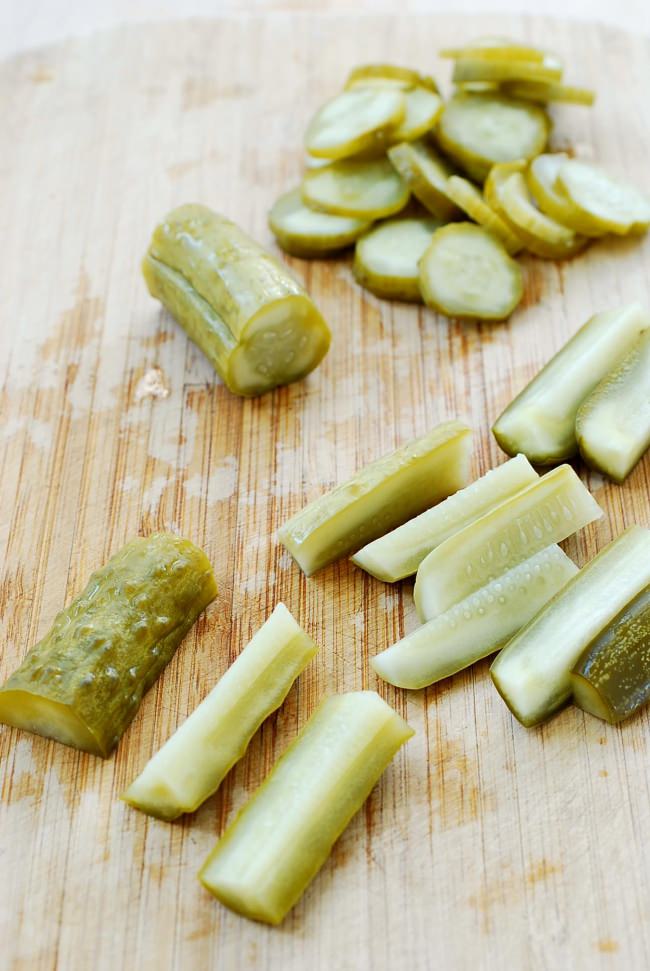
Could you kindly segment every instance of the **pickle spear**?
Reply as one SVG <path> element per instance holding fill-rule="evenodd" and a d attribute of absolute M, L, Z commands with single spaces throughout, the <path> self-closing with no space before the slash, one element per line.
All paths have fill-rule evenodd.
<path fill-rule="evenodd" d="M 283 251 L 292 255 L 306 258 L 330 255 L 352 244 L 371 227 L 371 222 L 354 217 L 333 215 L 313 210 L 303 203 L 300 189 L 295 189 L 284 194 L 275 202 L 269 213 L 269 225 Z"/>
<path fill-rule="evenodd" d="M 646 586 L 602 631 L 586 648 L 573 669 L 571 676 L 573 701 L 583 710 L 612 724 L 617 723 L 629 717 L 650 700 L 650 586 Z"/>
<path fill-rule="evenodd" d="M 618 309 L 596 314 L 573 336 L 511 403 L 495 422 L 492 431 L 501 448 L 510 455 L 525 454 L 533 464 L 550 465 L 573 456 L 578 448 L 575 432 L 576 415 L 582 402 L 602 379 L 631 349 L 643 331 L 650 327 L 650 316 L 639 304 L 631 304 Z"/>
<path fill-rule="evenodd" d="M 279 539 L 308 576 L 339 558 L 349 554 L 467 484 L 472 431 L 460 421 L 449 421 L 438 426 L 426 435 L 411 442 L 365 467 L 350 480 L 312 502 L 291 518 L 278 532 Z"/>
<path fill-rule="evenodd" d="M 414 598 L 419 617 L 423 622 L 431 620 L 505 572 L 548 546 L 559 542 L 601 516 L 603 512 L 571 467 L 565 464 L 547 473 L 436 547 L 423 561 L 418 570 L 414 591 Z"/>
<path fill-rule="evenodd" d="M 587 464 L 601 471 L 617 482 L 622 482 L 650 446 L 650 329 L 645 331 L 630 351 L 594 390 L 579 408 L 576 419 L 576 435 L 581 455 Z"/>
<path fill-rule="evenodd" d="M 569 701 L 572 689 L 571 672 L 584 650 L 634 597 L 650 583 L 650 532 L 639 526 L 632 526 L 608 545 L 564 586 L 508 644 L 493 662 L 490 673 L 497 688 L 515 717 L 525 726 L 533 726 L 549 718 Z"/>
<path fill-rule="evenodd" d="M 219 786 L 230 769 L 244 754 L 252 737 L 265 719 L 282 704 L 293 683 L 317 651 L 317 647 L 281 602 L 209 694 L 172 736 L 150 760 L 122 797 L 129 804 L 160 819 L 173 820 L 183 813 L 194 812 Z"/>
<path fill-rule="evenodd" d="M 429 245 L 435 231 L 442 224 L 432 217 L 416 218 L 403 218 L 397 217 L 379 224 L 358 240 L 355 249 L 353 271 L 356 281 L 379 297 L 408 301 L 421 301 L 418 264 L 421 257 Z"/>
<path fill-rule="evenodd" d="M 538 479 L 538 475 L 524 456 L 519 456 L 494 469 L 433 507 L 362 548 L 352 558 L 352 562 L 380 580 L 394 582 L 414 574 L 426 556 L 448 538 L 478 519 L 496 505 Z"/>
<path fill-rule="evenodd" d="M 173 210 L 156 229 L 143 264 L 143 273 L 151 294 L 163 303 L 202 351 L 233 393 L 245 396 L 259 395 L 273 388 L 299 379 L 315 368 L 328 350 L 331 335 L 324 320 L 305 291 L 279 262 L 230 221 L 201 205 L 186 205 Z"/>
<path fill-rule="evenodd" d="M 92 574 L 84 591 L 55 618 L 52 628 L 28 653 L 23 662 L 0 689 L 0 722 L 36 733 L 102 757 L 109 755 L 134 717 L 147 690 L 153 685 L 200 614 L 216 595 L 217 589 L 211 566 L 204 553 L 187 540 L 163 533 L 132 540 L 104 566 Z"/>
<path fill-rule="evenodd" d="M 273 768 L 269 776 L 230 825 L 202 867 L 198 877 L 206 888 L 225 905 L 248 918 L 279 925 L 325 862 L 334 843 L 367 798 L 378 779 L 400 747 L 414 734 L 405 721 L 373 691 L 360 691 L 327 698 Z"/>
<path fill-rule="evenodd" d="M 445 612 L 436 617 L 372 659 L 370 664 L 381 678 L 398 687 L 419 689 L 452 675 L 498 650 L 576 573 L 578 569 L 560 548 L 554 545 L 512 568 Z"/>

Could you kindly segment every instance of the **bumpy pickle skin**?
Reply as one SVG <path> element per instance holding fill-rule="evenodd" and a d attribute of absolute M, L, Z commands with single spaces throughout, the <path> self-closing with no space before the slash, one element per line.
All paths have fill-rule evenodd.
<path fill-rule="evenodd" d="M 328 350 L 331 335 L 326 323 L 306 292 L 281 264 L 231 221 L 201 205 L 186 205 L 173 210 L 156 229 L 143 264 L 143 273 L 151 295 L 161 301 L 207 357 L 230 391 L 241 396 L 255 396 L 303 377 L 316 367 Z"/>
<path fill-rule="evenodd" d="M 406 722 L 373 691 L 361 691 L 331 697 L 324 701 L 276 764 L 268 777 L 230 825 L 202 867 L 198 877 L 206 889 L 228 907 L 246 917 L 275 925 L 282 921 L 326 861 L 334 843 L 363 804 L 379 778 L 401 746 L 415 733 Z"/>
<path fill-rule="evenodd" d="M 48 634 L 30 650 L 21 665 L 0 689 L 0 722 L 33 732 L 102 757 L 108 757 L 137 712 L 144 695 L 154 683 L 199 615 L 217 594 L 217 585 L 209 562 L 204 553 L 187 540 L 163 533 L 130 541 L 108 563 L 93 574 L 83 592 L 57 616 Z"/>
<path fill-rule="evenodd" d="M 633 715 L 650 700 L 650 586 L 646 586 L 610 623 L 586 648 L 576 664 L 571 675 L 573 701 L 583 710 L 610 723 L 615 724 Z"/>
<path fill-rule="evenodd" d="M 429 433 L 366 466 L 351 479 L 310 503 L 291 518 L 278 532 L 279 540 L 291 554 L 306 576 L 353 552 L 466 485 L 468 481 L 472 431 L 460 421 L 449 421 L 438 426 Z"/>

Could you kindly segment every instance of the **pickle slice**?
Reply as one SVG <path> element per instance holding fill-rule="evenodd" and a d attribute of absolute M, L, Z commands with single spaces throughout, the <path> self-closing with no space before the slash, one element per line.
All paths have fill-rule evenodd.
<path fill-rule="evenodd" d="M 594 227 L 593 219 L 589 218 L 585 219 L 562 191 L 556 187 L 557 177 L 564 162 L 569 159 L 565 153 L 546 153 L 533 158 L 526 172 L 526 179 L 530 190 L 541 210 L 560 223 L 580 234 L 589 237 L 603 236 L 605 231 Z"/>
<path fill-rule="evenodd" d="M 244 396 L 254 396 L 303 377 L 316 367 L 328 350 L 331 332 L 306 292 L 280 263 L 230 221 L 201 205 L 186 205 L 173 210 L 155 230 L 142 269 L 151 295 L 159 299 L 203 352 L 232 392 Z"/>
<path fill-rule="evenodd" d="M 497 506 L 438 546 L 424 559 L 417 572 L 414 595 L 418 615 L 423 622 L 431 620 L 505 572 L 548 546 L 559 542 L 601 516 L 601 509 L 570 466 L 564 465 L 549 472 Z"/>
<path fill-rule="evenodd" d="M 510 224 L 524 242 L 527 249 L 539 257 L 552 259 L 563 259 L 578 254 L 587 244 L 587 240 L 542 212 L 535 206 L 529 194 L 526 182 L 521 172 L 515 172 L 505 179 L 500 188 L 499 196 L 502 209 Z"/>
<path fill-rule="evenodd" d="M 456 59 L 452 79 L 455 83 L 484 81 L 493 82 L 517 81 L 538 82 L 548 82 L 559 81 L 562 76 L 562 67 L 554 58 L 548 57 L 541 61 L 528 61 L 517 59 L 498 59 L 494 57 L 475 56 Z"/>
<path fill-rule="evenodd" d="M 571 671 L 587 646 L 650 581 L 650 531 L 638 526 L 632 526 L 607 546 L 566 584 L 508 644 L 493 662 L 490 673 L 499 692 L 514 715 L 525 726 L 536 725 L 549 718 L 569 701 L 572 689 Z"/>
<path fill-rule="evenodd" d="M 194 812 L 219 786 L 230 769 L 244 754 L 252 737 L 266 718 L 282 704 L 293 683 L 316 653 L 317 647 L 295 620 L 284 604 L 280 603 L 209 694 L 152 758 L 121 798 L 129 804 L 160 819 L 172 820 L 184 813 Z"/>
<path fill-rule="evenodd" d="M 378 296 L 383 298 L 409 301 L 421 301 L 418 265 L 420 258 L 429 245 L 435 231 L 442 224 L 433 218 L 402 218 L 398 217 L 376 226 L 356 243 L 353 270 L 356 280 L 363 286 Z"/>
<path fill-rule="evenodd" d="M 333 215 L 316 211 L 303 204 L 300 189 L 294 189 L 281 196 L 275 203 L 269 213 L 269 225 L 279 244 L 285 252 L 298 257 L 322 257 L 335 253 L 352 244 L 372 226 L 369 221 L 354 217 Z"/>
<path fill-rule="evenodd" d="M 560 169 L 557 178 L 558 187 L 565 192 L 582 217 L 592 221 L 595 229 L 611 232 L 620 235 L 631 233 L 645 232 L 650 224 L 650 199 L 630 184 L 617 181 L 598 168 L 581 161 L 570 159 Z"/>
<path fill-rule="evenodd" d="M 394 87 L 403 91 L 417 86 L 426 88 L 436 93 L 440 93 L 438 87 L 433 77 L 421 74 L 413 69 L 385 63 L 374 63 L 365 65 L 360 65 L 352 69 L 345 83 L 345 89 L 374 86 L 387 87 Z"/>
<path fill-rule="evenodd" d="M 382 218 L 400 211 L 409 200 L 409 189 L 390 162 L 385 158 L 365 160 L 344 160 L 306 173 L 302 185 L 302 198 L 307 205 L 324 212 L 370 220 Z"/>
<path fill-rule="evenodd" d="M 536 47 L 519 43 L 506 37 L 485 37 L 478 39 L 463 47 L 457 48 L 447 48 L 440 51 L 439 56 L 443 58 L 462 59 L 478 57 L 499 60 L 527 61 L 541 63 L 548 55 Z"/>
<path fill-rule="evenodd" d="M 449 225 L 437 230 L 429 247 L 420 261 L 420 287 L 425 303 L 434 309 L 450 317 L 487 320 L 503 320 L 511 314 L 523 297 L 523 283 L 521 267 L 508 254 L 504 247 L 492 233 L 472 223 L 465 222 Z"/>
<path fill-rule="evenodd" d="M 383 145 L 392 129 L 400 123 L 405 115 L 406 105 L 402 92 L 384 87 L 364 87 L 343 92 L 326 103 L 315 115 L 308 126 L 305 138 L 305 149 L 313 156 L 337 160 Z"/>
<path fill-rule="evenodd" d="M 578 449 L 575 431 L 576 416 L 580 405 L 602 379 L 631 349 L 642 333 L 650 327 L 650 315 L 637 303 L 595 315 L 573 336 L 499 416 L 492 429 L 494 435 L 501 448 L 510 455 L 525 454 L 533 464 L 550 465 L 572 457 Z"/>
<path fill-rule="evenodd" d="M 571 685 L 574 703 L 583 710 L 614 725 L 631 716 L 650 700 L 650 586 L 646 586 L 601 632 L 585 649 L 571 672 Z"/>
<path fill-rule="evenodd" d="M 390 161 L 409 187 L 413 194 L 432 215 L 444 222 L 456 217 L 460 212 L 447 193 L 447 182 L 449 177 L 455 170 L 425 141 L 402 142 L 390 148 L 387 153 Z"/>
<path fill-rule="evenodd" d="M 497 237 L 510 255 L 516 255 L 523 247 L 521 239 L 513 232 L 505 221 L 488 205 L 480 191 L 473 183 L 463 177 L 452 175 L 447 182 L 447 192 L 451 198 L 470 218 Z"/>
<path fill-rule="evenodd" d="M 228 828 L 204 864 L 198 876 L 205 888 L 224 904 L 245 917 L 278 925 L 298 900 L 326 860 L 334 843 L 362 805 L 398 749 L 415 733 L 374 691 L 361 691 L 330 697 L 320 706 L 262 784 Z"/>
<path fill-rule="evenodd" d="M 85 589 L 55 619 L 51 630 L 28 653 L 22 663 L 0 689 L 0 721 L 100 756 L 108 757 L 137 712 L 144 695 L 155 682 L 200 614 L 216 595 L 217 587 L 211 567 L 204 553 L 187 540 L 163 533 L 130 541 L 107 564 L 92 574 Z"/>
<path fill-rule="evenodd" d="M 471 446 L 471 430 L 458 420 L 440 424 L 426 435 L 411 442 L 365 467 L 350 480 L 310 503 L 290 519 L 278 532 L 279 539 L 308 576 L 339 558 L 354 552 L 370 541 L 394 528 L 467 484 Z"/>
<path fill-rule="evenodd" d="M 492 470 L 430 509 L 362 548 L 351 558 L 355 564 L 382 581 L 393 582 L 414 574 L 425 557 L 445 540 L 481 517 L 495 505 L 515 494 L 540 477 L 523 455 L 512 459 Z"/>
<path fill-rule="evenodd" d="M 585 462 L 618 482 L 623 481 L 650 446 L 650 330 L 646 330 L 629 352 L 580 405 L 576 418 L 576 435 L 580 452 Z"/>
<path fill-rule="evenodd" d="M 493 164 L 533 157 L 544 150 L 548 138 L 550 123 L 545 110 L 534 103 L 515 100 L 502 95 L 461 93 L 454 96 L 445 106 L 439 119 L 436 134 L 442 149 L 474 179 L 482 183 Z"/>
<path fill-rule="evenodd" d="M 382 679 L 398 687 L 416 689 L 425 687 L 452 675 L 498 650 L 553 596 L 579 571 L 558 546 L 551 546 L 513 568 L 419 628 L 371 660 L 371 666 Z"/>
<path fill-rule="evenodd" d="M 561 102 L 587 106 L 592 106 L 595 101 L 595 92 L 590 89 L 558 83 L 553 81 L 518 80 L 505 82 L 502 86 L 503 91 L 510 96 L 524 100 L 530 100 L 544 104 L 550 102 Z"/>
<path fill-rule="evenodd" d="M 391 133 L 391 142 L 395 144 L 419 138 L 433 128 L 442 110 L 443 104 L 441 97 L 433 91 L 424 87 L 416 86 L 403 92 L 406 105 L 404 118 L 400 123 Z"/>

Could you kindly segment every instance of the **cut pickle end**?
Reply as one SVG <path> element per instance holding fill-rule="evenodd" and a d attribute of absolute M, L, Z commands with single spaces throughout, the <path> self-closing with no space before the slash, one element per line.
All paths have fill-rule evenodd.
<path fill-rule="evenodd" d="M 325 862 L 334 843 L 367 798 L 378 779 L 401 746 L 414 734 L 410 726 L 374 692 L 362 691 L 332 697 L 323 702 L 259 788 L 229 826 L 201 868 L 199 878 L 206 889 L 228 907 L 249 918 L 279 925 Z"/>
<path fill-rule="evenodd" d="M 423 141 L 414 141 L 401 143 L 390 148 L 388 154 L 390 161 L 416 197 L 432 215 L 444 222 L 456 217 L 460 212 L 447 193 L 447 180 L 454 170 L 429 144 Z"/>
<path fill-rule="evenodd" d="M 573 336 L 499 416 L 492 429 L 494 435 L 501 448 L 510 455 L 525 454 L 533 464 L 550 465 L 572 457 L 578 450 L 575 429 L 576 416 L 580 405 L 602 379 L 632 348 L 642 333 L 650 327 L 650 315 L 637 303 L 595 315 Z"/>
<path fill-rule="evenodd" d="M 327 256 L 353 244 L 358 238 L 370 228 L 371 223 L 367 220 L 346 216 L 337 216 L 316 211 L 306 206 L 302 200 L 300 189 L 295 189 L 281 196 L 275 203 L 269 213 L 269 225 L 282 249 L 291 255 L 302 257 L 312 257 Z"/>
<path fill-rule="evenodd" d="M 393 582 L 414 574 L 426 556 L 448 538 L 478 519 L 497 504 L 538 479 L 538 475 L 524 456 L 519 456 L 490 471 L 483 476 L 430 509 L 364 547 L 351 558 L 355 564 L 382 581 Z"/>
<path fill-rule="evenodd" d="M 391 141 L 395 144 L 407 141 L 411 141 L 421 137 L 433 128 L 442 110 L 443 104 L 441 97 L 436 93 L 426 88 L 418 86 L 404 92 L 406 108 L 403 120 L 391 133 Z"/>
<path fill-rule="evenodd" d="M 545 153 L 532 160 L 526 172 L 526 179 L 530 190 L 541 210 L 558 222 L 584 236 L 597 237 L 604 235 L 604 231 L 594 227 L 593 218 L 585 219 L 562 191 L 556 187 L 557 177 L 562 166 L 569 158 L 565 153 Z"/>
<path fill-rule="evenodd" d="M 548 55 L 543 51 L 536 47 L 519 43 L 506 37 L 484 37 L 476 40 L 467 45 L 457 48 L 447 48 L 440 51 L 439 56 L 443 58 L 448 58 L 457 60 L 477 57 L 484 58 L 492 58 L 499 60 L 527 61 L 541 63 Z"/>
<path fill-rule="evenodd" d="M 421 301 L 418 265 L 420 258 L 429 245 L 434 232 L 442 225 L 437 219 L 431 218 L 394 218 L 373 228 L 356 243 L 353 270 L 356 281 L 379 297 L 408 301 Z"/>
<path fill-rule="evenodd" d="M 578 572 L 578 568 L 558 546 L 552 546 L 519 564 L 372 659 L 371 666 L 382 679 L 398 687 L 416 689 L 425 687 L 452 675 L 500 649 L 553 596 Z"/>
<path fill-rule="evenodd" d="M 500 59 L 475 55 L 475 56 L 456 59 L 452 79 L 454 83 L 475 82 L 508 82 L 512 81 L 531 82 L 550 82 L 559 81 L 562 76 L 562 67 L 555 59 L 547 57 L 540 61 L 527 61 L 519 59 Z"/>
<path fill-rule="evenodd" d="M 437 126 L 436 136 L 443 150 L 473 178 L 482 183 L 493 164 L 534 157 L 544 150 L 548 138 L 550 123 L 547 114 L 541 107 L 530 102 L 518 101 L 502 95 L 488 94 L 468 94 L 463 93 L 454 96 L 444 107 Z"/>
<path fill-rule="evenodd" d="M 521 239 L 514 233 L 503 219 L 488 205 L 479 189 L 468 180 L 460 176 L 452 175 L 447 182 L 447 191 L 452 200 L 474 221 L 497 237 L 511 256 L 516 255 L 523 247 Z"/>
<path fill-rule="evenodd" d="M 570 159 L 561 166 L 557 179 L 557 184 L 566 194 L 583 218 L 592 220 L 595 229 L 622 235 L 646 231 L 650 225 L 650 199 L 632 185 L 614 179 L 600 169 L 581 161 Z"/>
<path fill-rule="evenodd" d="M 343 92 L 326 103 L 316 114 L 308 126 L 305 138 L 305 149 L 313 156 L 336 160 L 347 157 L 383 144 L 392 128 L 399 124 L 405 116 L 406 105 L 402 92 L 381 87 L 371 88 L 365 87 Z"/>
<path fill-rule="evenodd" d="M 431 432 L 370 464 L 351 479 L 303 508 L 279 530 L 279 538 L 307 576 L 339 558 L 350 554 L 467 484 L 471 446 L 471 430 L 461 422 L 451 421 L 437 426 Z"/>
<path fill-rule="evenodd" d="M 566 465 L 553 470 L 502 502 L 480 518 L 439 545 L 424 559 L 417 572 L 414 595 L 418 615 L 423 622 L 431 620 L 519 563 L 552 544 L 557 543 L 601 516 L 603 512 L 571 467 Z"/>
<path fill-rule="evenodd" d="M 585 649 L 571 672 L 571 686 L 574 703 L 583 710 L 610 723 L 615 724 L 633 715 L 650 700 L 650 586 L 646 586 L 600 633 Z"/>
<path fill-rule="evenodd" d="M 493 662 L 490 673 L 499 692 L 516 718 L 527 727 L 539 724 L 550 717 L 571 699 L 571 671 L 587 646 L 650 581 L 650 531 L 634 525 L 608 545 L 556 594 L 508 644 Z"/>
<path fill-rule="evenodd" d="M 580 452 L 585 462 L 619 483 L 623 481 L 650 446 L 650 330 L 646 330 L 628 353 L 612 371 L 608 373 L 581 405 L 576 416 L 576 435 Z"/>
<path fill-rule="evenodd" d="M 510 96 L 524 100 L 529 100 L 541 103 L 558 102 L 569 103 L 579 105 L 590 106 L 594 104 L 596 96 L 594 91 L 590 89 L 549 81 L 548 82 L 531 80 L 517 80 L 504 83 L 502 87 L 505 93 Z"/>
<path fill-rule="evenodd" d="M 121 798 L 139 810 L 164 820 L 172 820 L 184 813 L 194 812 L 219 786 L 230 769 L 244 754 L 252 737 L 266 718 L 281 705 L 295 680 L 317 652 L 317 647 L 295 620 L 284 604 L 280 603 L 209 694 L 153 757 Z"/>
<path fill-rule="evenodd" d="M 382 87 L 394 87 L 400 90 L 406 90 L 413 87 L 419 86 L 438 93 L 439 89 L 434 79 L 427 75 L 423 75 L 412 69 L 386 63 L 374 63 L 365 65 L 360 65 L 352 69 L 344 86 L 346 90 L 351 88 L 377 86 Z"/>
<path fill-rule="evenodd" d="M 527 249 L 539 257 L 558 260 L 569 258 L 582 251 L 588 243 L 587 238 L 579 236 L 570 229 L 540 211 L 534 204 L 529 194 L 526 182 L 521 172 L 515 172 L 504 181 L 500 190 L 500 200 L 503 211 L 511 226 L 524 242 Z"/>
<path fill-rule="evenodd" d="M 344 160 L 306 173 L 302 185 L 302 198 L 307 205 L 324 212 L 370 220 L 382 218 L 399 212 L 409 200 L 409 189 L 396 170 L 386 158 L 373 160 Z"/>
<path fill-rule="evenodd" d="M 457 223 L 438 229 L 420 262 L 420 287 L 425 304 L 448 316 L 469 319 L 502 320 L 508 317 L 520 302 L 523 295 L 523 282 L 521 268 L 508 254 L 504 247 L 492 233 L 472 223 Z"/>

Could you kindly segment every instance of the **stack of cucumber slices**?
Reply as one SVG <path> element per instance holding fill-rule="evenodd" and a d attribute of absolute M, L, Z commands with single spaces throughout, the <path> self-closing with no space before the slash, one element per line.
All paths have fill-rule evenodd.
<path fill-rule="evenodd" d="M 523 296 L 522 272 L 513 256 L 524 250 L 544 259 L 563 260 L 577 255 L 595 236 L 639 234 L 650 226 L 650 201 L 634 187 L 564 153 L 546 153 L 551 124 L 547 108 L 552 101 L 591 106 L 594 92 L 562 82 L 563 68 L 557 56 L 504 38 L 482 38 L 463 47 L 444 50 L 440 56 L 453 59 L 454 94 L 445 103 L 434 80 L 410 68 L 378 63 L 353 68 L 342 91 L 323 106 L 310 121 L 305 137 L 306 169 L 301 185 L 280 197 L 270 211 L 269 224 L 280 246 L 293 257 L 312 258 L 336 255 L 354 244 L 353 273 L 359 283 L 378 297 L 423 303 L 449 317 L 494 321 L 508 318 Z"/>

